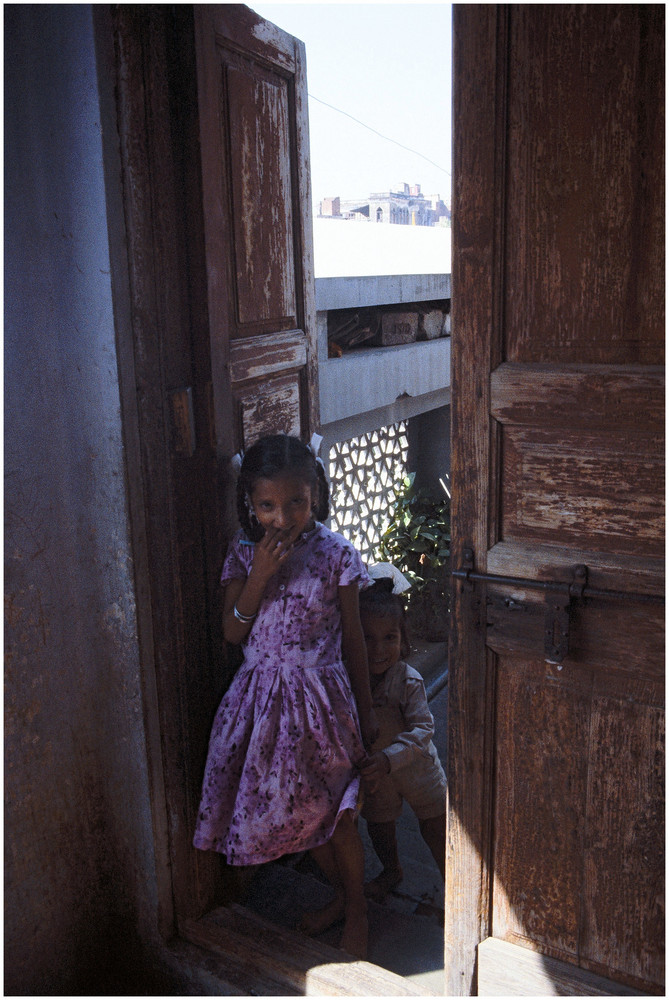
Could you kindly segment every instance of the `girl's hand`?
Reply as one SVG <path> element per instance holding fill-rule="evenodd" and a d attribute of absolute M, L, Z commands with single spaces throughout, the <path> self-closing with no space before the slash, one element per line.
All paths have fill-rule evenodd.
<path fill-rule="evenodd" d="M 390 773 L 390 762 L 388 758 L 382 751 L 378 751 L 367 756 L 362 762 L 360 766 L 360 771 L 365 788 L 371 793 L 376 791 L 383 777 Z"/>
<path fill-rule="evenodd" d="M 289 534 L 277 528 L 270 528 L 266 530 L 261 540 L 255 544 L 252 567 L 249 575 L 261 581 L 264 585 L 276 572 L 289 555 L 293 545 L 299 534 L 299 525 L 297 530 L 293 529 Z"/>

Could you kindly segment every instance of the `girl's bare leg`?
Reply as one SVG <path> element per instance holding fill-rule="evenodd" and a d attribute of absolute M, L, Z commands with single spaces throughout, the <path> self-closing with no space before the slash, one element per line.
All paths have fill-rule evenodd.
<path fill-rule="evenodd" d="M 305 914 L 298 927 L 305 933 L 314 935 L 322 932 L 344 917 L 344 928 L 340 946 L 351 955 L 363 959 L 367 957 L 368 936 L 367 905 L 364 893 L 364 851 L 356 823 L 351 812 L 347 811 L 342 814 L 329 843 L 311 850 L 312 856 L 317 862 L 335 889 L 335 896 L 333 901 L 320 910 Z"/>
<path fill-rule="evenodd" d="M 336 863 L 344 892 L 344 929 L 340 944 L 341 948 L 359 959 L 366 959 L 368 944 L 367 902 L 364 893 L 364 850 L 352 811 L 347 811 L 342 814 L 331 839 Z"/>
<path fill-rule="evenodd" d="M 403 874 L 399 859 L 396 836 L 396 825 L 394 821 L 382 823 L 375 823 L 368 821 L 367 825 L 370 838 L 375 851 L 383 867 L 382 872 L 367 884 L 365 888 L 366 896 L 378 902 L 382 902 L 390 891 L 402 881 Z"/>
<path fill-rule="evenodd" d="M 304 933 L 310 935 L 316 935 L 323 932 L 336 922 L 344 917 L 345 907 L 345 892 L 335 857 L 334 849 L 331 841 L 321 846 L 310 850 L 310 854 L 317 863 L 335 890 L 335 898 L 324 907 L 316 911 L 308 912 L 304 914 L 299 924 L 299 929 Z"/>
<path fill-rule="evenodd" d="M 443 879 L 445 876 L 446 822 L 446 816 L 443 814 L 439 816 L 424 820 L 419 820 L 419 825 L 422 836 L 429 848 L 438 866 Z"/>

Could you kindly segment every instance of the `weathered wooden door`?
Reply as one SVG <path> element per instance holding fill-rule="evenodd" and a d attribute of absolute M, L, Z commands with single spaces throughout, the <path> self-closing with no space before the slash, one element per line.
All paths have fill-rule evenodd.
<path fill-rule="evenodd" d="M 214 712 L 235 664 L 222 638 L 219 575 L 227 542 L 237 526 L 232 455 L 266 432 L 287 431 L 308 439 L 316 425 L 317 384 L 304 45 L 240 5 L 116 5 L 112 12 L 117 71 L 116 83 L 129 274 L 128 339 L 120 335 L 126 428 L 143 659 L 147 738 L 151 752 L 154 824 L 164 933 L 170 936 L 182 920 L 196 917 L 222 897 L 220 857 L 193 849 L 192 842 L 208 740 Z"/>
<path fill-rule="evenodd" d="M 211 5 L 195 6 L 199 114 L 210 333 L 213 365 L 213 395 L 219 454 L 228 457 L 263 434 L 281 431 L 306 436 L 317 420 L 317 372 L 306 77 L 304 45 L 242 5 Z"/>
<path fill-rule="evenodd" d="M 545 956 L 548 975 L 562 975 L 579 994 L 577 967 L 644 991 L 663 993 L 664 764 L 663 760 L 664 344 L 664 11 L 662 6 L 454 5 L 453 468 L 454 633 L 450 667 L 449 808 L 446 927 L 447 994 L 476 993 L 477 985 L 489 993 L 496 976 L 500 992 L 534 992 L 521 982 L 521 959 L 535 952 Z M 490 941 L 519 946 L 511 967 Z"/>

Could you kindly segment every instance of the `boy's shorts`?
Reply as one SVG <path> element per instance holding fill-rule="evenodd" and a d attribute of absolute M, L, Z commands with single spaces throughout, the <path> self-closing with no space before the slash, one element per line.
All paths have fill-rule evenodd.
<path fill-rule="evenodd" d="M 374 793 L 365 792 L 362 810 L 363 819 L 373 823 L 384 823 L 395 821 L 402 811 L 403 800 L 407 802 L 419 820 L 425 820 L 445 814 L 446 802 L 446 778 L 439 759 L 428 758 L 417 767 L 415 761 L 410 765 L 398 769 L 382 778 L 377 789 Z"/>

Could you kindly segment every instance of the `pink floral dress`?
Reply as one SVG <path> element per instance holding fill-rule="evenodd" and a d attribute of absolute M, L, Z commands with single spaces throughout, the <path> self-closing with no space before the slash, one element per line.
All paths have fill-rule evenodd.
<path fill-rule="evenodd" d="M 338 587 L 354 583 L 366 587 L 370 579 L 358 553 L 343 537 L 318 524 L 297 541 L 290 556 L 269 581 L 255 621 L 244 645 L 244 660 L 219 707 L 212 727 L 194 843 L 197 848 L 219 851 L 232 864 L 252 866 L 328 842 L 342 811 L 356 806 L 360 782 L 354 767 L 364 756 L 355 701 L 342 657 Z M 239 534 L 231 545 L 222 570 L 221 584 L 248 576 L 254 550 Z"/>

